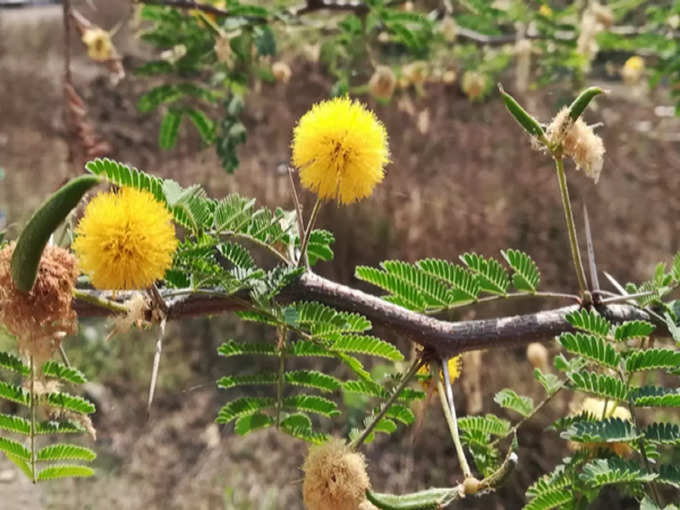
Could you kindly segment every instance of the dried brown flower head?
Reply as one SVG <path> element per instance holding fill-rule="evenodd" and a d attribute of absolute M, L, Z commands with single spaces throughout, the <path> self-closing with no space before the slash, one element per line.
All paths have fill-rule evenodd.
<path fill-rule="evenodd" d="M 292 72 L 289 66 L 286 62 L 280 61 L 276 61 L 272 66 L 272 73 L 277 82 L 283 83 L 285 84 L 289 82 L 292 76 Z"/>
<path fill-rule="evenodd" d="M 390 67 L 386 66 L 378 66 L 369 81 L 369 88 L 372 95 L 378 99 L 389 100 L 392 96 L 394 92 L 396 84 L 396 78 Z"/>
<path fill-rule="evenodd" d="M 527 347 L 526 353 L 527 359 L 532 366 L 539 369 L 543 371 L 547 371 L 549 367 L 548 352 L 546 348 L 542 343 L 538 342 L 531 342 Z"/>
<path fill-rule="evenodd" d="M 365 499 L 365 493 L 370 485 L 363 456 L 353 451 L 340 439 L 332 439 L 325 443 L 311 447 L 303 467 L 305 474 L 303 485 L 303 499 L 308 510 L 358 510 L 359 506 Z"/>
<path fill-rule="evenodd" d="M 47 246 L 42 255 L 35 284 L 30 292 L 24 293 L 16 288 L 10 273 L 10 264 L 14 246 L 13 242 L 0 250 L 0 319 L 11 333 L 17 337 L 19 350 L 40 360 L 48 359 L 59 346 L 64 335 L 74 333 L 77 325 L 76 314 L 72 307 L 73 290 L 78 273 L 75 257 L 64 249 L 54 246 Z"/>

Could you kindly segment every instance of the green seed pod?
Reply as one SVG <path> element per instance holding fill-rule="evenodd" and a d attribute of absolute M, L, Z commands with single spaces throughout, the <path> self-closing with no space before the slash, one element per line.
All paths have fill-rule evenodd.
<path fill-rule="evenodd" d="M 589 87 L 582 92 L 572 103 L 569 108 L 569 115 L 572 121 L 576 121 L 580 116 L 593 98 L 598 95 L 604 92 L 600 87 Z"/>
<path fill-rule="evenodd" d="M 383 510 L 435 510 L 443 507 L 459 497 L 459 493 L 457 489 L 451 488 L 434 488 L 422 491 L 405 495 L 382 494 L 373 492 L 369 490 L 366 491 L 367 499 L 375 506 Z"/>
<path fill-rule="evenodd" d="M 30 219 L 18 238 L 11 260 L 11 275 L 16 288 L 27 293 L 31 290 L 35 281 L 42 253 L 52 233 L 76 205 L 87 191 L 101 181 L 101 177 L 90 175 L 84 175 L 73 179 L 48 198 Z"/>
<path fill-rule="evenodd" d="M 498 84 L 499 91 L 501 94 L 508 110 L 529 135 L 541 138 L 544 137 L 544 133 L 543 129 L 538 121 L 521 107 L 517 101 L 512 96 L 505 92 L 501 84 Z"/>

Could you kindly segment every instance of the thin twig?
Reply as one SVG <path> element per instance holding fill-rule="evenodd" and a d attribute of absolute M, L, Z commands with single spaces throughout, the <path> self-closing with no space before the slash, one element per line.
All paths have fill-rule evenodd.
<path fill-rule="evenodd" d="M 321 198 L 317 198 L 311 213 L 306 230 L 305 229 L 304 237 L 301 243 L 300 254 L 298 261 L 298 267 L 302 267 L 303 264 L 307 264 L 309 266 L 306 250 L 311 236 L 312 231 L 318 215 L 322 202 Z"/>
<path fill-rule="evenodd" d="M 358 449 L 361 445 L 374 429 L 387 412 L 392 405 L 400 395 L 402 391 L 414 376 L 423 363 L 423 359 L 420 357 L 416 357 L 406 373 L 403 377 L 386 402 L 385 401 L 377 415 L 375 415 L 369 424 L 356 439 L 350 443 L 350 447 L 354 450 Z"/>

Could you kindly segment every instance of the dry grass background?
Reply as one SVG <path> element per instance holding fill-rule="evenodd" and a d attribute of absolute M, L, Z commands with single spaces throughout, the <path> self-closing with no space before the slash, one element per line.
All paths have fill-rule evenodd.
<path fill-rule="evenodd" d="M 430 256 L 452 258 L 469 249 L 493 256 L 510 246 L 530 252 L 541 269 L 544 290 L 575 291 L 556 180 L 547 158 L 535 153 L 496 97 L 482 104 L 470 104 L 455 86 L 428 86 L 424 98 L 408 94 L 386 106 L 369 102 L 389 129 L 393 158 L 386 180 L 371 199 L 350 207 L 326 206 L 319 221 L 336 234 L 335 261 L 318 268 L 325 275 L 353 284 L 353 266 L 394 258 L 409 260 Z M 300 508 L 300 467 L 306 447 L 301 443 L 268 431 L 241 438 L 212 424 L 217 408 L 226 397 L 215 390 L 213 380 L 234 367 L 216 358 L 215 347 L 227 337 L 260 334 L 228 319 L 173 324 L 164 348 L 159 392 L 152 419 L 145 420 L 145 393 L 153 346 L 153 334 L 140 334 L 102 344 L 103 324 L 87 323 L 73 348 L 76 361 L 88 365 L 101 386 L 93 386 L 90 393 L 99 400 L 98 476 L 93 479 L 40 486 L 34 508 L 135 508 L 249 509 Z M 679 247 L 680 182 L 677 120 L 655 117 L 652 107 L 668 102 L 663 95 L 630 98 L 630 91 L 610 83 L 612 93 L 587 114 L 589 122 L 605 122 L 601 130 L 607 151 L 602 179 L 597 186 L 571 169 L 569 180 L 580 226 L 582 204 L 588 204 L 599 265 L 622 281 L 646 279 L 656 262 L 670 259 Z M 265 85 L 249 97 L 245 120 L 250 133 L 247 143 L 240 150 L 241 166 L 234 176 L 224 175 L 212 150 L 203 150 L 195 134 L 183 127 L 177 149 L 162 153 L 157 146 L 158 114 L 142 115 L 135 110 L 135 101 L 148 84 L 131 76 L 114 88 L 109 84 L 104 71 L 88 63 L 79 47 L 73 64 L 76 83 L 101 134 L 114 146 L 112 157 L 186 185 L 199 181 L 216 198 L 234 190 L 270 205 L 292 206 L 286 179 L 275 171 L 279 163 L 288 161 L 291 131 L 297 118 L 328 91 L 329 83 L 317 65 L 298 59 L 293 64 L 294 76 L 288 85 Z M 61 109 L 61 29 L 58 7 L 38 11 L 0 12 L 0 163 L 7 175 L 0 188 L 0 207 L 13 224 L 13 235 L 36 205 L 75 171 L 67 165 Z M 403 491 L 453 483 L 459 475 L 440 412 L 432 407 L 414 446 L 409 432 L 378 440 L 368 448 L 369 470 L 375 487 L 383 491 Z M 541 398 L 522 351 L 495 351 L 467 357 L 459 412 L 502 412 L 492 401 L 492 395 L 504 386 Z M 557 398 L 544 415 L 527 425 L 520 437 L 520 466 L 508 487 L 465 508 L 520 508 L 524 489 L 541 470 L 549 470 L 565 452 L 564 443 L 542 428 L 569 404 Z M 544 119 L 569 97 L 569 92 L 555 87 L 520 98 Z M 535 310 L 546 303 L 526 301 L 459 312 L 451 318 L 470 318 Z M 110 27 L 123 10 L 125 1 L 97 2 L 101 10 L 92 17 Z M 119 37 L 129 70 L 143 51 L 124 29 Z M 610 500 L 610 508 L 625 508 L 625 502 Z"/>

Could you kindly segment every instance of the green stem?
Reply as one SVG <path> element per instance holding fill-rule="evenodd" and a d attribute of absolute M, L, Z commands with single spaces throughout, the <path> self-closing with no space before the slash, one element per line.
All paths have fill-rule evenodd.
<path fill-rule="evenodd" d="M 76 288 L 73 292 L 74 297 L 82 301 L 90 303 L 98 307 L 107 309 L 116 313 L 128 313 L 128 308 L 124 305 L 111 300 L 93 295 L 85 291 Z"/>
<path fill-rule="evenodd" d="M 35 399 L 36 401 L 35 388 L 35 369 L 34 356 L 31 354 L 30 361 L 31 380 L 30 383 L 30 411 L 31 415 L 30 432 L 31 456 L 31 465 L 32 481 L 35 485 L 37 481 L 36 474 L 36 449 L 35 451 L 36 410 Z"/>
<path fill-rule="evenodd" d="M 445 392 L 444 386 L 441 375 L 441 367 L 438 362 L 431 363 L 432 378 L 437 380 L 437 387 L 442 407 L 454 444 L 459 462 L 465 479 L 472 477 L 471 471 L 463 450 L 459 435 L 455 410 L 453 401 L 449 402 Z"/>
<path fill-rule="evenodd" d="M 353 450 L 357 450 L 370 434 L 387 412 L 391 406 L 396 400 L 403 390 L 423 364 L 422 358 L 416 357 L 408 370 L 392 393 L 389 398 L 383 405 L 378 414 L 374 416 L 369 424 L 356 439 L 350 443 L 350 448 Z"/>
<path fill-rule="evenodd" d="M 285 353 L 286 343 L 287 329 L 284 327 L 280 329 L 277 350 L 278 348 L 279 362 L 279 371 L 277 379 L 276 421 L 277 430 L 280 426 L 281 410 L 285 371 Z"/>
<path fill-rule="evenodd" d="M 564 170 L 563 161 L 561 157 L 554 157 L 555 161 L 564 212 L 570 243 L 572 258 L 576 272 L 581 296 L 583 296 L 587 288 L 584 270 L 580 254 L 572 209 L 567 186 L 566 177 Z"/>
<path fill-rule="evenodd" d="M 313 227 L 316 221 L 320 208 L 322 202 L 320 198 L 318 198 L 314 206 L 311 214 L 309 220 L 301 245 L 300 257 L 299 257 L 297 266 L 301 268 L 303 264 L 309 265 L 307 256 L 306 252 L 309 241 Z"/>

